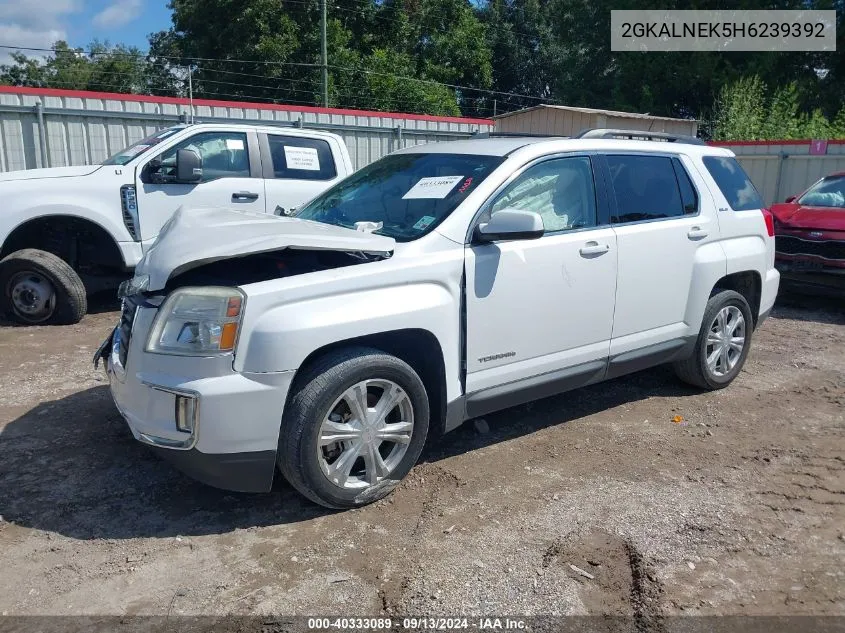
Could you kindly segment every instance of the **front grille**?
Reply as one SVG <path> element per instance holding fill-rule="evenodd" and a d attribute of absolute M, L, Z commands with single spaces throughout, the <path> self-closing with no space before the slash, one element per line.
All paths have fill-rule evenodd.
<path fill-rule="evenodd" d="M 131 341 L 132 328 L 139 303 L 143 301 L 142 297 L 128 296 L 123 298 L 122 309 L 118 329 L 120 337 L 120 346 L 118 350 L 118 356 L 122 366 L 126 368 L 130 339 Z"/>
<path fill-rule="evenodd" d="M 845 260 L 845 241 L 812 241 L 790 236 L 776 236 L 776 252 L 791 255 L 812 255 L 834 260 Z"/>

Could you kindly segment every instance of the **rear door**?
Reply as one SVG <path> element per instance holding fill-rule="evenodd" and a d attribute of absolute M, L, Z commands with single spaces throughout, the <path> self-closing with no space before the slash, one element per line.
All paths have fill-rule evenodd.
<path fill-rule="evenodd" d="M 671 353 L 671 344 L 681 345 L 690 328 L 685 320 L 698 253 L 718 238 L 718 227 L 714 217 L 701 202 L 702 194 L 695 186 L 680 157 L 669 154 L 607 153 L 604 158 L 614 206 L 611 220 L 618 246 L 618 276 L 611 350 L 611 375 L 613 371 L 613 357 L 634 352 L 647 354 L 651 351 Z"/>
<path fill-rule="evenodd" d="M 197 132 L 150 159 L 162 162 L 157 176 L 151 175 L 148 161 L 138 167 L 136 181 L 141 238 L 145 248 L 154 241 L 164 224 L 180 206 L 191 207 L 231 207 L 265 212 L 264 182 L 262 178 L 257 136 L 254 131 L 236 131 L 214 130 Z M 180 149 L 190 149 L 196 151 L 202 159 L 203 178 L 199 183 L 191 184 L 168 182 L 175 174 L 176 152 Z"/>
<path fill-rule="evenodd" d="M 268 212 L 278 215 L 289 215 L 296 209 L 339 180 L 341 175 L 346 173 L 345 166 L 336 164 L 335 156 L 340 156 L 339 148 L 332 146 L 336 144 L 335 139 L 301 136 L 289 134 L 259 133 Z"/>

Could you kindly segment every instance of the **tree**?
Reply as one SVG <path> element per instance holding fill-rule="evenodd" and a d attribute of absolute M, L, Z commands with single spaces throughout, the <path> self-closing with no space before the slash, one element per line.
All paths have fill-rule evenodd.
<path fill-rule="evenodd" d="M 27 56 L 19 52 L 12 54 L 12 64 L 0 66 L 0 82 L 13 85 L 146 94 L 156 87 L 162 94 L 173 94 L 178 91 L 179 79 L 171 74 L 158 75 L 153 69 L 154 64 L 137 48 L 120 45 L 114 46 L 94 40 L 86 49 L 69 47 L 65 41 L 57 41 L 53 46 L 53 55 L 40 58 Z M 156 82 L 154 87 L 151 82 L 154 78 Z"/>

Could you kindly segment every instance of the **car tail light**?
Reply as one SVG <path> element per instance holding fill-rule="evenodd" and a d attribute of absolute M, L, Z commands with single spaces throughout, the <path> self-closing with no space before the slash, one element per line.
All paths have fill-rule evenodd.
<path fill-rule="evenodd" d="M 767 209 L 761 209 L 764 218 L 767 231 L 769 237 L 775 237 L 774 222 L 774 217 L 772 213 Z"/>

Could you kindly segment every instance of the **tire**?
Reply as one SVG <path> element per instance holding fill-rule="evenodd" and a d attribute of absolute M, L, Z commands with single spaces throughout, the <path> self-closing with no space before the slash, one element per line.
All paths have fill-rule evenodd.
<path fill-rule="evenodd" d="M 310 500 L 331 509 L 345 509 L 369 504 L 387 496 L 415 465 L 422 451 L 429 428 L 429 404 L 424 384 L 416 372 L 404 361 L 376 349 L 357 347 L 330 352 L 306 367 L 294 381 L 281 424 L 277 461 L 279 469 L 290 484 Z M 360 423 L 348 401 L 342 397 L 364 382 L 371 381 L 358 393 L 367 393 L 367 406 L 373 410 L 387 391 L 380 389 L 391 384 L 405 394 L 385 417 L 398 429 L 398 423 L 412 416 L 412 429 L 408 443 L 374 439 L 378 433 L 389 433 L 389 429 L 377 430 L 372 418 L 378 417 L 374 411 L 364 425 Z M 361 438 L 331 444 L 321 449 L 318 445 L 322 434 L 333 434 L 332 429 L 341 429 L 347 434 L 354 425 Z M 372 455 L 366 458 L 368 438 L 378 446 L 377 450 L 386 469 L 382 477 L 374 481 L 367 476 L 376 470 L 368 465 L 379 460 Z M 330 478 L 326 471 L 343 463 L 349 463 L 351 473 L 345 478 L 346 488 Z M 330 429 L 323 431 L 324 423 L 335 425 Z"/>
<path fill-rule="evenodd" d="M 753 327 L 753 317 L 748 303 L 744 297 L 735 291 L 725 290 L 711 296 L 706 306 L 700 330 L 693 353 L 689 358 L 675 362 L 673 368 L 680 379 L 688 384 L 708 390 L 717 390 L 728 386 L 741 371 L 750 349 Z M 717 321 L 720 314 L 742 315 L 742 323 L 736 326 L 735 335 L 742 326 L 744 341 L 740 352 L 728 344 L 728 361 L 720 354 L 716 356 L 719 366 L 715 367 L 708 363 L 708 356 L 712 356 L 717 349 L 717 345 L 711 345 L 721 334 L 717 335 L 715 329 L 711 334 L 711 327 L 719 328 Z M 728 328 L 737 321 L 726 320 Z"/>
<path fill-rule="evenodd" d="M 22 249 L 7 256 L 0 263 L 0 310 L 17 322 L 29 325 L 78 323 L 87 312 L 87 300 L 84 285 L 74 270 L 64 261 L 51 253 L 35 249 Z M 31 305 L 32 309 L 23 308 L 23 303 Z"/>

